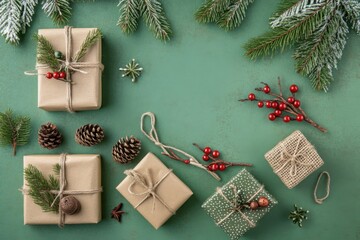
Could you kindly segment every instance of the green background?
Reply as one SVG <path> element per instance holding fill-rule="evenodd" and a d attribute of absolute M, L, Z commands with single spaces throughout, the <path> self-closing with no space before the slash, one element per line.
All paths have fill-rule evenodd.
<path fill-rule="evenodd" d="M 155 39 L 142 21 L 137 33 L 126 37 L 115 24 L 119 15 L 116 1 L 107 0 L 90 3 L 74 3 L 70 25 L 77 27 L 99 27 L 104 34 L 103 47 L 103 107 L 98 111 L 81 112 L 74 114 L 63 112 L 47 112 L 37 108 L 37 78 L 25 76 L 23 72 L 34 68 L 36 45 L 31 36 L 40 28 L 55 27 L 38 7 L 33 24 L 18 47 L 8 45 L 3 42 L 0 46 L 0 111 L 10 107 L 18 114 L 29 115 L 32 119 L 31 143 L 19 148 L 17 157 L 12 157 L 10 147 L 0 148 L 1 157 L 0 176 L 0 239 L 202 239 L 227 239 L 226 235 L 205 213 L 200 206 L 214 191 L 216 187 L 225 184 L 240 168 L 231 168 L 221 173 L 222 181 L 218 182 L 202 170 L 160 156 L 160 150 L 140 132 L 140 117 L 143 112 L 151 111 L 156 114 L 158 131 L 162 142 L 185 150 L 201 159 L 201 153 L 192 146 L 193 142 L 219 149 L 226 160 L 249 162 L 255 164 L 250 170 L 280 202 L 244 239 L 360 239 L 360 190 L 359 159 L 360 153 L 358 92 L 360 87 L 360 48 L 359 39 L 352 31 L 337 70 L 334 74 L 336 81 L 331 84 L 329 93 L 317 92 L 312 89 L 307 79 L 296 74 L 290 50 L 271 59 L 253 62 L 244 57 L 242 46 L 249 38 L 259 35 L 268 29 L 268 19 L 279 1 L 257 1 L 249 8 L 246 19 L 238 30 L 227 33 L 215 26 L 198 24 L 192 15 L 201 4 L 202 0 L 192 1 L 162 1 L 174 32 L 172 40 L 165 44 Z M 102 182 L 104 189 L 102 196 L 103 221 L 96 225 L 77 225 L 67 226 L 62 230 L 55 226 L 23 226 L 23 199 L 19 190 L 23 182 L 22 156 L 26 154 L 49 154 L 62 152 L 75 153 L 100 153 L 102 157 Z M 149 151 L 155 152 L 195 193 L 163 227 L 156 231 L 114 188 L 124 177 L 123 171 L 134 166 Z M 315 146 L 325 162 L 324 166 L 292 190 L 288 190 L 273 172 L 262 156 L 278 142 L 297 129 L 301 130 Z M 267 119 L 267 110 L 257 108 L 255 104 L 238 102 L 264 80 L 275 87 L 278 75 L 282 78 L 284 87 L 294 83 L 298 84 L 303 107 L 313 119 L 330 130 L 324 134 L 307 124 L 294 122 L 286 124 L 281 121 L 271 122 Z M 133 134 L 143 141 L 141 156 L 133 164 L 119 165 L 111 159 L 111 147 L 120 137 Z M 85 123 L 97 123 L 104 127 L 107 139 L 100 145 L 90 148 L 83 147 L 74 143 L 73 136 L 76 129 Z M 37 144 L 37 130 L 40 125 L 49 121 L 57 124 L 64 136 L 66 142 L 53 152 L 43 149 Z M 322 205 L 314 204 L 312 193 L 316 179 L 321 170 L 329 170 L 332 180 L 330 198 Z M 126 64 L 132 58 L 137 58 L 145 70 L 136 85 L 122 78 L 118 68 Z M 286 219 L 294 202 L 310 210 L 310 218 L 301 230 Z M 109 213 L 118 202 L 123 202 L 126 213 L 121 224 L 109 218 Z"/>

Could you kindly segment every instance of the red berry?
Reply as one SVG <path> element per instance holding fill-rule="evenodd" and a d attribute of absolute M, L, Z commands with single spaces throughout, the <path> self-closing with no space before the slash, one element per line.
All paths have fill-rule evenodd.
<path fill-rule="evenodd" d="M 53 74 L 51 72 L 47 72 L 45 76 L 47 76 L 45 77 L 49 79 L 53 78 Z"/>
<path fill-rule="evenodd" d="M 300 107 L 301 103 L 299 100 L 295 100 L 293 104 L 295 108 L 296 106 L 296 108 Z"/>
<path fill-rule="evenodd" d="M 59 79 L 60 75 L 59 72 L 54 72 L 53 74 L 53 78 L 58 79 Z"/>
<path fill-rule="evenodd" d="M 298 122 L 302 122 L 304 119 L 304 115 L 300 114 L 297 114 L 296 119 Z"/>
<path fill-rule="evenodd" d="M 259 205 L 257 201 L 251 201 L 249 207 L 251 208 L 249 209 L 256 210 L 259 206 Z"/>
<path fill-rule="evenodd" d="M 274 113 L 270 113 L 268 116 L 268 117 L 270 121 L 274 121 L 276 119 L 276 115 Z"/>
<path fill-rule="evenodd" d="M 226 165 L 222 163 L 223 164 L 219 164 L 219 169 L 220 171 L 224 171 L 226 169 Z"/>
<path fill-rule="evenodd" d="M 276 117 L 281 116 L 282 112 L 281 110 L 276 109 L 274 112 L 275 116 L 278 116 Z"/>
<path fill-rule="evenodd" d="M 186 160 L 184 160 L 185 165 L 186 164 L 190 164 L 190 160 L 188 159 Z"/>
<path fill-rule="evenodd" d="M 267 85 L 265 85 L 263 89 L 264 94 L 265 93 L 269 93 L 271 90 L 269 86 Z"/>
<path fill-rule="evenodd" d="M 214 158 L 218 158 L 220 156 L 220 152 L 218 150 L 214 150 L 212 153 L 212 155 Z"/>
<path fill-rule="evenodd" d="M 273 106 L 271 107 L 275 109 L 278 108 L 278 103 L 274 101 L 275 102 L 272 102 L 271 106 Z"/>
<path fill-rule="evenodd" d="M 291 121 L 291 120 L 290 116 L 287 115 L 283 117 L 283 121 L 286 122 L 286 123 Z"/>
<path fill-rule="evenodd" d="M 211 164 L 208 166 L 208 168 L 211 172 L 212 171 L 217 171 L 219 169 L 219 165 L 215 163 Z"/>
<path fill-rule="evenodd" d="M 294 84 L 289 87 L 291 88 L 289 88 L 292 93 L 296 93 L 298 90 L 298 86 Z"/>
<path fill-rule="evenodd" d="M 209 156 L 207 155 L 203 155 L 202 158 L 204 161 L 208 161 L 209 160 Z"/>
<path fill-rule="evenodd" d="M 258 202 L 259 206 L 262 207 L 267 207 L 269 204 L 269 200 L 265 197 L 259 197 Z"/>
<path fill-rule="evenodd" d="M 251 101 L 255 100 L 256 97 L 254 93 L 250 93 L 248 96 L 248 99 Z"/>
<path fill-rule="evenodd" d="M 265 104 L 261 101 L 260 100 L 257 104 L 259 108 L 262 108 L 264 105 Z"/>
<path fill-rule="evenodd" d="M 268 100 L 268 102 L 267 100 L 265 104 L 267 108 L 271 108 L 272 106 L 272 102 Z"/>
<path fill-rule="evenodd" d="M 206 155 L 210 154 L 212 150 L 211 149 L 210 147 L 205 147 L 203 151 Z"/>
<path fill-rule="evenodd" d="M 285 110 L 287 106 L 286 103 L 282 102 L 281 102 L 278 107 L 280 111 L 281 110 Z"/>
<path fill-rule="evenodd" d="M 65 79 L 66 77 L 66 72 L 60 72 L 59 75 L 60 80 L 61 79 Z"/>
<path fill-rule="evenodd" d="M 293 102 L 294 104 L 295 98 L 294 97 L 288 97 L 287 101 L 292 104 Z"/>

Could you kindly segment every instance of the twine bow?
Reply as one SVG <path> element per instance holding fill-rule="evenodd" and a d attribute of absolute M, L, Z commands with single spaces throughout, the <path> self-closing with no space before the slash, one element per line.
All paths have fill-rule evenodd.
<path fill-rule="evenodd" d="M 284 162 L 282 166 L 274 172 L 277 174 L 289 164 L 290 164 L 289 174 L 292 178 L 293 177 L 297 175 L 297 166 L 300 165 L 304 166 L 308 166 L 315 165 L 312 163 L 305 163 L 297 158 L 303 157 L 307 154 L 303 153 L 306 151 L 314 148 L 314 146 L 310 144 L 305 144 L 307 145 L 299 149 L 301 139 L 299 136 L 298 141 L 293 153 L 291 154 L 289 153 L 287 148 L 285 144 L 283 143 L 280 144 L 282 149 L 280 159 L 281 162 Z"/>
<path fill-rule="evenodd" d="M 162 149 L 164 153 L 169 154 L 168 150 L 176 151 L 176 152 L 180 153 L 185 156 L 190 160 L 190 164 L 200 168 L 206 171 L 214 177 L 215 179 L 220 180 L 220 177 L 215 173 L 210 171 L 196 160 L 196 158 L 189 154 L 181 150 L 171 146 L 161 143 L 158 136 L 155 126 L 156 121 L 154 113 L 150 112 L 145 112 L 141 117 L 141 130 L 144 135 L 149 139 L 157 146 L 158 146 Z M 144 129 L 144 125 L 145 117 L 148 117 L 146 116 L 150 117 L 151 123 L 151 128 L 149 132 L 148 134 Z"/>
<path fill-rule="evenodd" d="M 126 170 L 124 173 L 128 176 L 133 180 L 129 186 L 128 188 L 128 192 L 133 195 L 138 196 L 144 196 L 144 198 L 135 206 L 134 207 L 135 209 L 139 207 L 142 203 L 150 197 L 154 198 L 153 199 L 152 208 L 152 213 L 154 213 L 155 209 L 156 199 L 165 206 L 167 210 L 169 210 L 174 216 L 175 212 L 156 192 L 155 192 L 160 183 L 172 172 L 172 169 L 169 169 L 159 180 L 155 181 L 152 176 L 149 169 L 147 169 L 146 173 L 142 174 L 137 171 L 132 169 L 133 170 Z M 133 188 L 135 184 L 139 184 L 146 190 L 142 192 L 134 192 L 132 188 Z"/>
<path fill-rule="evenodd" d="M 78 72 L 84 74 L 88 72 L 81 70 L 81 68 L 98 68 L 102 71 L 104 68 L 103 64 L 99 63 L 83 62 L 78 62 L 79 59 L 71 59 L 72 45 L 72 27 L 68 26 L 64 26 L 65 42 L 65 61 L 60 59 L 58 61 L 61 63 L 59 71 L 62 69 L 64 69 L 66 73 L 66 79 L 62 81 L 67 84 L 67 112 L 75 112 L 73 108 L 72 99 L 72 85 L 74 84 L 71 77 L 71 72 Z M 46 64 L 36 64 L 36 71 L 26 71 L 25 74 L 28 75 L 38 75 L 38 69 L 45 69 L 50 67 Z"/>
<path fill-rule="evenodd" d="M 50 193 L 57 194 L 51 205 L 52 206 L 57 203 L 57 199 L 62 199 L 64 195 L 81 195 L 92 194 L 102 192 L 102 186 L 98 189 L 84 190 L 65 190 L 67 184 L 66 175 L 66 161 L 67 155 L 68 154 L 64 153 L 60 155 L 60 161 L 59 159 L 60 164 L 59 185 L 59 190 L 51 190 Z M 64 226 L 65 222 L 65 214 L 62 210 L 62 209 L 59 203 L 59 221 L 58 225 L 61 229 Z M 21 190 L 24 194 L 28 194 L 28 190 L 23 188 Z"/>
<path fill-rule="evenodd" d="M 257 225 L 252 221 L 243 213 L 241 208 L 237 203 L 237 198 L 238 194 L 237 193 L 237 189 L 235 185 L 231 184 L 230 187 L 233 191 L 234 195 L 233 201 L 230 201 L 229 198 L 226 197 L 221 188 L 217 188 L 216 191 L 218 193 L 233 207 L 229 208 L 230 212 L 223 218 L 216 223 L 216 225 L 219 225 L 229 218 L 232 214 L 237 213 L 239 213 L 243 219 L 247 221 L 249 223 L 250 227 L 254 227 Z M 252 200 L 263 190 L 264 186 L 262 184 L 259 188 L 246 202 L 250 202 Z"/>

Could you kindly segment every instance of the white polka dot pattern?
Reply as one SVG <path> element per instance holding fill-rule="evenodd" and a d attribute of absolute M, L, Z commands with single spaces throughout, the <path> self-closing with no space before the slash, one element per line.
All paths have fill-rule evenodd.
<path fill-rule="evenodd" d="M 243 199 L 247 200 L 260 189 L 262 185 L 250 174 L 247 170 L 243 169 L 227 183 L 221 188 L 224 195 L 232 202 L 234 201 L 234 192 L 230 185 L 235 185 L 237 189 L 241 191 L 241 195 Z M 227 201 L 217 192 L 209 198 L 202 206 L 208 214 L 217 223 L 224 219 L 231 211 L 232 205 Z M 235 212 L 219 225 L 230 237 L 232 239 L 238 239 L 251 228 L 249 222 L 243 218 L 239 212 Z M 272 196 L 263 188 L 253 199 L 256 200 L 261 196 L 266 197 L 270 203 L 268 207 L 263 208 L 259 208 L 255 210 L 246 209 L 242 211 L 250 221 L 251 221 L 255 224 L 277 203 L 276 199 Z"/>

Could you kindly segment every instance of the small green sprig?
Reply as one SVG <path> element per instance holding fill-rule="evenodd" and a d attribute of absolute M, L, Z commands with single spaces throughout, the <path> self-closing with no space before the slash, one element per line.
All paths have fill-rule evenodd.
<path fill-rule="evenodd" d="M 301 228 L 302 227 L 302 223 L 303 221 L 308 219 L 307 214 L 310 212 L 307 210 L 303 210 L 303 208 L 302 207 L 298 207 L 295 203 L 294 208 L 295 210 L 290 212 L 288 219 L 289 218 L 295 224 L 299 224 L 297 225 Z"/>
<path fill-rule="evenodd" d="M 29 188 L 28 194 L 33 198 L 35 204 L 39 205 L 43 211 L 48 212 L 53 212 L 58 213 L 59 205 L 59 199 L 56 199 L 55 203 L 53 204 L 57 194 L 50 192 L 55 190 L 59 190 L 60 186 L 58 177 L 60 172 L 61 167 L 58 163 L 53 166 L 53 171 L 55 175 L 49 174 L 48 179 L 34 166 L 30 164 L 26 169 L 25 167 L 24 173 L 25 179 Z"/>
<path fill-rule="evenodd" d="M 100 30 L 99 29 L 95 29 L 91 31 L 90 31 L 81 46 L 80 49 L 75 55 L 73 59 L 74 62 L 77 62 L 83 58 L 88 51 L 98 40 L 102 38 L 102 34 Z"/>
<path fill-rule="evenodd" d="M 31 128 L 30 123 L 30 118 L 25 116 L 15 116 L 12 111 L 9 109 L 3 113 L 0 113 L 0 145 L 11 145 L 13 148 L 13 155 L 16 156 L 16 150 L 17 146 L 19 146 L 27 144 L 29 140 L 30 132 Z"/>

